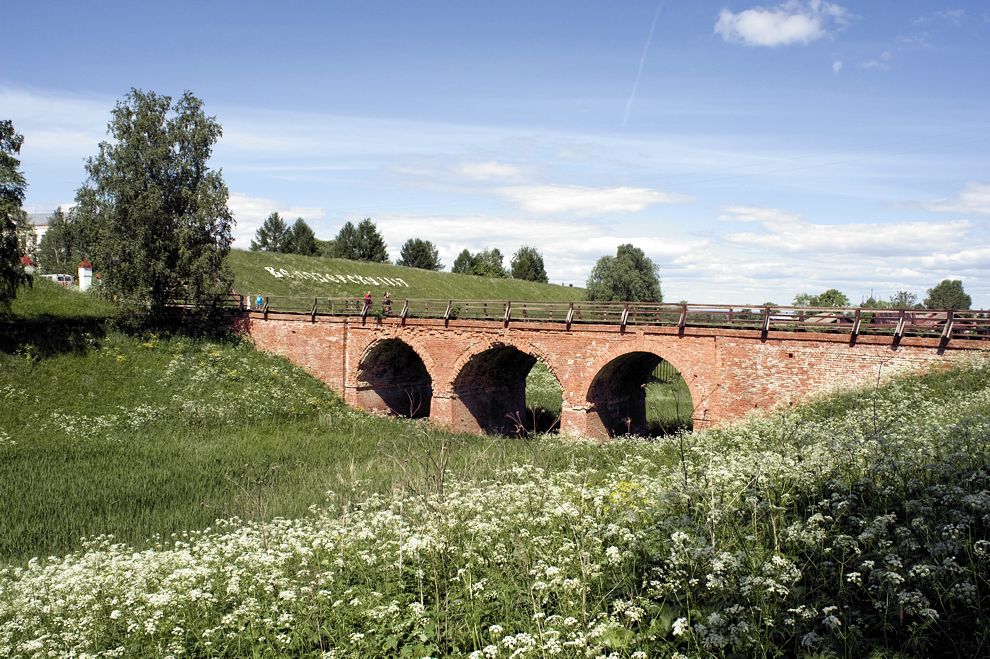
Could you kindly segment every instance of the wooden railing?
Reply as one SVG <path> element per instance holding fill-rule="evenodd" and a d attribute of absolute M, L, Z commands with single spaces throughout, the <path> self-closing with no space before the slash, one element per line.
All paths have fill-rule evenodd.
<path fill-rule="evenodd" d="M 559 323 L 567 325 L 588 324 L 676 327 L 682 332 L 687 328 L 720 328 L 756 330 L 765 333 L 772 331 L 837 333 L 848 335 L 853 343 L 859 335 L 889 335 L 895 342 L 906 336 L 938 338 L 945 342 L 954 339 L 990 339 L 990 310 L 948 310 L 836 308 L 710 304 L 674 304 L 635 302 L 551 302 L 431 299 L 396 299 L 387 310 L 379 299 L 367 307 L 361 298 L 327 298 L 276 296 L 233 296 L 227 304 L 247 310 L 309 315 L 314 321 L 317 316 L 391 317 L 401 319 L 479 320 L 504 323 L 534 321 Z"/>

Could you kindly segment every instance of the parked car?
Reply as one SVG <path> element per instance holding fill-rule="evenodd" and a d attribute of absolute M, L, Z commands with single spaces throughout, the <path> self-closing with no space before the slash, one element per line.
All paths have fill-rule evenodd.
<path fill-rule="evenodd" d="M 45 274 L 40 277 L 52 281 L 61 286 L 68 288 L 74 286 L 75 282 L 75 277 L 68 274 Z"/>

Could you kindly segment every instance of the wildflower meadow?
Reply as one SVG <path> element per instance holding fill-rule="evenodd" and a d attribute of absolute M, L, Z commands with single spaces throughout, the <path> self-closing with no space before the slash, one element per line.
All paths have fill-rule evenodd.
<path fill-rule="evenodd" d="M 607 448 L 617 459 L 607 470 L 578 464 L 557 471 L 519 464 L 480 480 L 436 479 L 431 487 L 403 487 L 369 495 L 354 506 L 317 508 L 297 519 L 224 520 L 205 530 L 175 535 L 139 550 L 106 536 L 91 538 L 77 551 L 0 570 L 0 654 L 7 656 L 568 656 L 861 656 L 880 651 L 888 656 L 974 656 L 986 652 L 990 494 L 987 446 L 990 400 L 986 366 L 977 365 L 903 381 L 781 414 L 764 416 L 731 428 L 649 441 L 621 438 Z M 433 451 L 443 451 L 443 439 L 434 436 Z"/>

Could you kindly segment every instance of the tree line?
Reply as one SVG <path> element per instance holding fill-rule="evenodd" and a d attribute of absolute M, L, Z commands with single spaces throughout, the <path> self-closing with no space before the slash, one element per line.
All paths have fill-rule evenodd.
<path fill-rule="evenodd" d="M 946 279 L 927 290 L 927 297 L 919 303 L 917 294 L 906 291 L 897 291 L 886 300 L 876 299 L 872 295 L 861 303 L 860 307 L 870 309 L 937 309 L 966 310 L 971 309 L 972 299 L 964 290 L 962 281 Z M 805 307 L 853 307 L 847 295 L 837 289 L 831 288 L 817 295 L 805 293 L 797 294 L 793 301 L 794 306 Z M 772 302 L 767 304 L 775 306 Z"/>
<path fill-rule="evenodd" d="M 251 243 L 251 250 L 281 253 L 289 253 L 383 263 L 389 263 L 386 243 L 372 220 L 366 217 L 356 225 L 348 220 L 334 238 L 326 241 L 318 239 L 303 218 L 299 218 L 289 227 L 277 212 L 272 212 L 258 229 Z M 509 270 L 504 265 L 504 257 L 499 249 L 486 249 L 474 254 L 465 248 L 455 260 L 451 272 L 469 274 L 493 278 L 512 278 L 543 283 L 548 283 L 543 257 L 535 247 L 523 246 L 513 255 Z M 420 238 L 410 238 L 402 245 L 396 265 L 440 272 L 444 268 L 436 244 Z"/>

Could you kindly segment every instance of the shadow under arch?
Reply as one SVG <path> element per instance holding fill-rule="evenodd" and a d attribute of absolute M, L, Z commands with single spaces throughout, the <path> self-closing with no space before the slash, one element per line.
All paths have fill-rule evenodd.
<path fill-rule="evenodd" d="M 592 404 L 594 413 L 588 422 L 600 425 L 601 434 L 611 436 L 630 434 L 645 436 L 669 434 L 683 428 L 690 429 L 693 405 L 690 391 L 675 367 L 654 352 L 634 351 L 619 356 L 606 363 L 595 376 L 589 388 L 587 401 Z M 677 400 L 669 401 L 675 406 L 679 406 L 679 419 L 650 419 L 647 407 L 649 388 L 661 382 L 664 377 L 670 380 L 663 385 L 669 387 L 675 397 L 684 396 L 684 401 Z"/>
<path fill-rule="evenodd" d="M 529 424 L 526 394 L 527 377 L 535 364 L 539 361 L 537 357 L 511 344 L 495 343 L 486 349 L 470 356 L 456 374 L 451 385 L 453 408 L 452 420 L 454 429 L 459 431 L 514 435 L 523 433 L 531 429 Z M 557 380 L 552 370 L 548 367 L 547 374 Z"/>
<path fill-rule="evenodd" d="M 365 353 L 357 370 L 357 404 L 366 409 L 383 411 L 393 415 L 412 418 L 429 417 L 433 392 L 432 378 L 421 357 L 409 344 L 395 337 L 374 342 Z"/>

